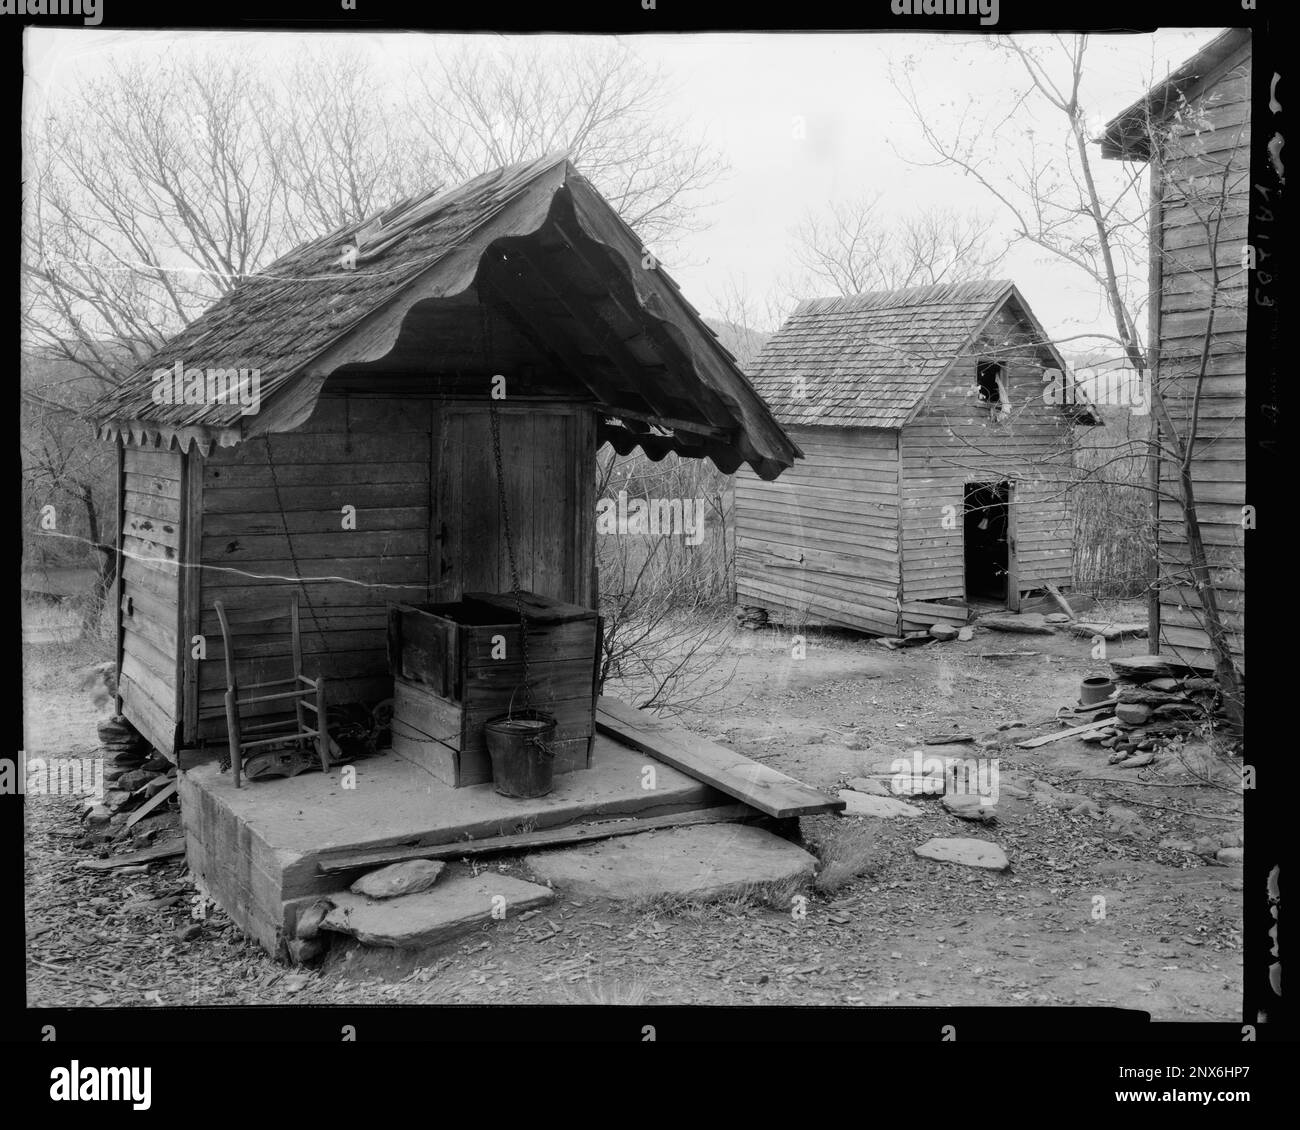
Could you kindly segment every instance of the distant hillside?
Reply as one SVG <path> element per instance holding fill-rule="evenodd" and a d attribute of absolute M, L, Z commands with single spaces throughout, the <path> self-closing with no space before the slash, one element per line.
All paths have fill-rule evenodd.
<path fill-rule="evenodd" d="M 705 324 L 716 333 L 723 346 L 735 356 L 742 369 L 748 371 L 750 366 L 768 340 L 774 335 L 770 333 L 704 317 Z"/>

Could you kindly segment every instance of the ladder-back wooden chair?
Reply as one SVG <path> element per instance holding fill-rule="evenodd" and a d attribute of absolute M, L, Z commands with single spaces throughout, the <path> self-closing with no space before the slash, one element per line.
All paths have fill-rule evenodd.
<path fill-rule="evenodd" d="M 227 688 L 225 694 L 225 706 L 231 767 L 235 786 L 240 787 L 244 753 L 292 743 L 315 746 L 323 772 L 329 768 L 329 740 L 327 726 L 325 679 L 310 679 L 303 673 L 298 594 L 295 590 L 290 596 L 287 610 L 261 609 L 227 610 L 221 600 L 214 601 L 223 637 Z M 292 674 L 287 677 L 239 686 L 236 674 L 237 659 L 230 626 L 257 625 L 265 629 L 275 621 L 287 620 L 291 637 Z M 293 708 L 295 718 L 248 725 L 240 717 L 244 708 L 270 702 L 281 702 Z M 240 691 L 272 693 L 254 693 L 245 698 L 239 698 Z M 250 738 L 254 734 L 272 734 L 264 737 Z"/>

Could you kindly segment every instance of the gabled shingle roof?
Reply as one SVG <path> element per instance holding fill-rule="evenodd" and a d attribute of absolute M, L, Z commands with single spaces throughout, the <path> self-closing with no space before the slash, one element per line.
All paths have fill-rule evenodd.
<path fill-rule="evenodd" d="M 671 450 L 694 457 L 706 455 L 728 472 L 746 460 L 764 478 L 774 478 L 802 454 L 777 424 L 738 366 L 662 268 L 645 268 L 645 249 L 632 231 L 561 153 L 489 172 L 449 191 L 432 191 L 304 244 L 240 284 L 169 341 L 143 366 L 88 410 L 102 436 L 151 446 L 230 445 L 263 431 L 290 430 L 304 420 L 329 373 L 343 365 L 374 360 L 390 350 L 418 304 L 480 291 L 486 266 L 508 271 L 523 289 L 513 299 L 516 314 L 556 353 L 584 396 L 616 421 L 602 423 L 602 436 L 617 444 L 641 446 L 655 459 Z M 237 401 L 195 404 L 156 403 L 154 373 L 179 363 L 201 369 L 259 370 L 261 414 L 244 416 Z M 649 433 L 659 419 L 670 420 L 668 435 Z M 354 266 L 341 264 L 348 246 L 355 248 Z M 555 295 L 568 310 L 557 315 Z M 585 333 L 586 347 L 569 339 Z"/>
<path fill-rule="evenodd" d="M 1065 364 L 1047 340 L 1013 284 L 1007 280 L 983 280 L 813 300 L 801 304 L 766 346 L 751 368 L 751 380 L 782 424 L 892 428 L 903 426 L 947 370 L 1008 300 L 1014 300 L 1038 341 L 1064 372 Z M 797 378 L 802 378 L 803 397 L 797 395 Z"/>
<path fill-rule="evenodd" d="M 493 216 L 511 198 L 558 163 L 545 159 L 485 174 L 450 192 L 437 192 L 403 201 L 358 225 L 345 226 L 299 246 L 237 286 L 171 339 L 141 368 L 91 408 L 92 416 L 214 428 L 239 426 L 242 419 L 239 404 L 160 405 L 153 402 L 151 373 L 180 361 L 190 365 L 256 369 L 261 373 L 261 394 L 264 401 L 321 352 L 410 283 L 419 274 L 437 265 L 467 239 L 472 229 Z M 349 244 L 359 246 L 354 268 L 342 268 L 343 248 Z M 387 236 L 390 225 L 402 225 L 406 235 L 394 244 Z M 366 233 L 375 233 L 375 246 L 368 245 Z"/>

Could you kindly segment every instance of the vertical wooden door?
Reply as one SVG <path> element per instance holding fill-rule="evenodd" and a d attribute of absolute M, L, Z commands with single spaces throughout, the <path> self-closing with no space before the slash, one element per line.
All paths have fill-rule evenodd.
<path fill-rule="evenodd" d="M 501 474 L 497 472 L 487 406 L 450 406 L 440 411 L 434 441 L 434 512 L 431 524 L 430 589 L 433 601 L 457 600 L 466 591 L 506 592 L 511 589 L 511 570 L 500 496 L 503 488 L 520 588 L 583 606 L 589 604 L 594 516 L 594 421 L 586 407 L 534 405 L 500 407 Z"/>

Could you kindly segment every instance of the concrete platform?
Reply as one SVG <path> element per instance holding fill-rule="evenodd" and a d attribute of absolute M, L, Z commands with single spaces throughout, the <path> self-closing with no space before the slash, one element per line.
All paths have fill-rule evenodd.
<path fill-rule="evenodd" d="M 553 793 L 530 801 L 500 797 L 489 784 L 453 789 L 391 753 L 355 764 L 355 789 L 341 786 L 341 770 L 249 783 L 237 790 L 213 762 L 186 770 L 178 776 L 189 867 L 238 925 L 275 955 L 293 933 L 298 914 L 324 894 L 343 891 L 373 866 L 330 874 L 320 872 L 319 862 L 365 849 L 430 845 L 553 827 L 614 815 L 662 815 L 730 803 L 722 793 L 602 734 L 596 738 L 592 768 L 558 776 Z M 655 765 L 655 789 L 642 788 L 642 770 L 648 764 Z"/>

